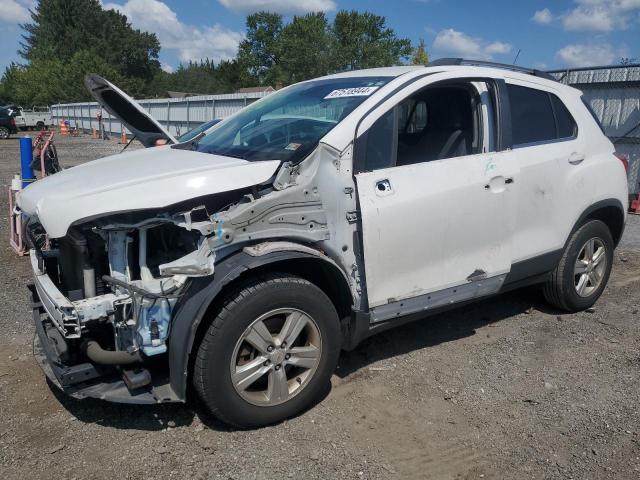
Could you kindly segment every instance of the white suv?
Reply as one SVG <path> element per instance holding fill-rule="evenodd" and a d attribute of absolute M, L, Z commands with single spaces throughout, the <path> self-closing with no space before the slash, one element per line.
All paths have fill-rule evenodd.
<path fill-rule="evenodd" d="M 36 182 L 21 193 L 18 205 L 30 219 L 27 234 L 31 238 L 36 351 L 50 379 L 72 396 L 145 403 L 186 401 L 190 384 L 213 413 L 230 424 L 246 427 L 273 423 L 301 412 L 322 396 L 342 349 L 351 349 L 369 335 L 413 319 L 524 285 L 542 284 L 546 298 L 558 309 L 576 311 L 591 306 L 604 290 L 612 267 L 613 251 L 623 232 L 628 194 L 625 168 L 576 89 L 559 84 L 540 72 L 449 59 L 424 67 L 406 66 L 347 72 L 296 84 L 263 98 L 190 141 L 120 154 L 75 167 Z M 93 75 L 86 82 L 95 97 L 147 146 L 177 141 L 119 88 Z"/>

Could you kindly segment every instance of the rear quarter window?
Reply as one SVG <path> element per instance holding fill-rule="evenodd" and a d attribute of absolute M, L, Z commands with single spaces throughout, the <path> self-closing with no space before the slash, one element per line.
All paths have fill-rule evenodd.
<path fill-rule="evenodd" d="M 557 124 L 557 136 L 559 139 L 566 138 L 570 138 L 576 136 L 577 132 L 577 126 L 575 121 L 562 101 L 555 95 L 549 94 L 551 99 Z"/>
<path fill-rule="evenodd" d="M 581 99 L 586 108 L 589 112 L 598 126 L 604 135 L 605 131 L 603 126 L 600 120 L 588 101 L 583 97 L 581 97 Z"/>

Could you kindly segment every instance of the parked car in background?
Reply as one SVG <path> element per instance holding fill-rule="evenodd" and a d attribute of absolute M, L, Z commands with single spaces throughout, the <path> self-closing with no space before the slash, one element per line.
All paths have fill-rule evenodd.
<path fill-rule="evenodd" d="M 6 108 L 2 107 L 0 110 L 0 139 L 7 139 L 12 134 L 16 134 L 18 130 L 16 125 L 15 116 L 12 111 Z"/>
<path fill-rule="evenodd" d="M 35 107 L 31 109 L 27 109 L 20 107 L 15 107 L 16 117 L 16 125 L 21 130 L 42 130 L 52 125 L 52 119 L 49 107 Z"/>
<path fill-rule="evenodd" d="M 50 380 L 71 395 L 131 403 L 182 402 L 194 391 L 215 416 L 232 425 L 250 427 L 271 424 L 300 413 L 322 398 L 342 349 L 351 349 L 370 335 L 460 305 L 526 285 L 541 285 L 547 301 L 557 309 L 573 312 L 593 306 L 605 288 L 624 227 L 628 197 L 626 169 L 576 89 L 558 83 L 543 72 L 451 58 L 425 66 L 404 66 L 344 72 L 288 86 L 250 105 L 190 142 L 120 154 L 71 168 L 34 183 L 20 193 L 19 208 L 29 219 L 27 233 L 31 246 L 33 316 L 37 331 L 34 351 Z M 110 112 L 119 112 L 127 127 L 148 147 L 160 138 L 177 141 L 109 81 L 94 76 L 87 82 L 95 98 Z"/>

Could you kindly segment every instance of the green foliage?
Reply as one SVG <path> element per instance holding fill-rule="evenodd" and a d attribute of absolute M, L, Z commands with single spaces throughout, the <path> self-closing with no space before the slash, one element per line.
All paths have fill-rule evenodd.
<path fill-rule="evenodd" d="M 256 83 L 262 85 L 288 84 L 338 71 L 387 66 L 398 64 L 412 53 L 410 40 L 397 37 L 394 31 L 386 26 L 386 18 L 373 14 L 354 11 L 339 11 L 331 25 L 323 13 L 314 13 L 295 17 L 285 26 L 281 15 L 262 12 L 247 16 L 247 35 L 239 47 L 238 61 L 242 69 L 245 83 Z"/>
<path fill-rule="evenodd" d="M 267 12 L 260 12 L 248 16 L 246 22 L 247 31 L 246 38 L 239 44 L 238 60 L 242 71 L 243 81 L 249 83 L 256 82 L 262 85 L 270 85 L 279 82 L 282 78 L 282 71 L 280 63 L 280 58 L 282 54 L 281 36 L 283 28 L 283 20 L 281 15 Z"/>
<path fill-rule="evenodd" d="M 154 34 L 133 29 L 125 16 L 113 10 L 103 10 L 99 0 L 40 0 L 31 14 L 32 22 L 22 25 L 25 32 L 19 53 L 22 57 L 31 62 L 46 58 L 53 58 L 62 62 L 69 62 L 78 51 L 91 50 L 122 75 L 147 80 L 151 80 L 160 69 L 158 58 L 160 43 Z"/>
<path fill-rule="evenodd" d="M 0 83 L 0 102 L 27 106 L 90 100 L 84 85 L 84 76 L 88 73 L 96 73 L 112 81 L 134 97 L 166 96 L 168 91 L 208 94 L 232 92 L 243 86 L 266 85 L 281 86 L 343 70 L 394 65 L 411 56 L 412 63 L 426 63 L 428 58 L 423 41 L 413 50 L 409 39 L 399 38 L 386 24 L 385 17 L 354 11 L 339 11 L 331 23 L 323 12 L 294 17 L 287 24 L 279 14 L 260 12 L 248 16 L 246 38 L 240 43 L 237 58 L 216 64 L 208 59 L 181 65 L 172 73 L 162 72 L 158 59 L 160 45 L 156 35 L 134 29 L 124 15 L 112 10 L 103 10 L 100 0 L 39 0 L 31 14 L 31 22 L 22 26 L 24 33 L 19 54 L 26 60 L 24 65 L 12 64 L 6 68 Z"/>
<path fill-rule="evenodd" d="M 411 58 L 411 65 L 425 65 L 429 63 L 429 56 L 426 50 L 426 46 L 423 38 L 419 40 L 418 46 L 414 48 Z"/>
<path fill-rule="evenodd" d="M 281 69 L 281 75 L 278 80 L 282 83 L 289 84 L 327 74 L 334 68 L 331 61 L 330 53 L 331 37 L 329 33 L 329 25 L 324 13 L 312 13 L 299 17 L 294 17 L 292 22 L 284 27 L 280 39 L 280 50 L 282 51 L 280 63 Z"/>
<path fill-rule="evenodd" d="M 362 13 L 355 11 L 339 11 L 335 17 L 332 28 L 332 57 L 334 61 L 334 67 L 338 70 L 350 70 L 388 66 L 397 64 L 404 58 L 411 54 L 411 43 L 409 39 L 398 38 L 393 30 L 386 26 L 386 18 L 366 12 Z"/>
<path fill-rule="evenodd" d="M 206 94 L 226 93 L 236 90 L 240 81 L 240 67 L 236 61 L 222 61 L 216 66 L 213 61 L 208 59 L 198 62 L 190 62 L 186 65 L 181 65 L 172 73 L 160 72 L 155 78 L 150 89 L 160 95 L 165 96 L 167 91 L 175 91 L 191 93 Z"/>

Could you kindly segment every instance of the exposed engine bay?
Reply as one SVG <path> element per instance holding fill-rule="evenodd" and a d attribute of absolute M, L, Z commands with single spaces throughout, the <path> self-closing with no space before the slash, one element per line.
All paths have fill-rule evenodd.
<path fill-rule="evenodd" d="M 100 365 L 123 365 L 136 364 L 166 352 L 172 312 L 190 277 L 211 275 L 214 270 L 215 255 L 210 245 L 211 239 L 198 230 L 191 227 L 199 215 L 206 221 L 206 206 L 185 213 L 156 217 L 135 223 L 125 223 L 132 218 L 113 217 L 70 229 L 66 236 L 45 242 L 38 224 L 30 225 L 31 238 L 36 254 L 32 256 L 38 293 L 49 312 L 47 334 L 59 348 L 58 353 L 68 366 L 88 360 Z M 150 376 L 146 374 L 134 380 L 139 386 L 150 381 Z"/>

